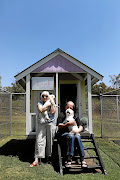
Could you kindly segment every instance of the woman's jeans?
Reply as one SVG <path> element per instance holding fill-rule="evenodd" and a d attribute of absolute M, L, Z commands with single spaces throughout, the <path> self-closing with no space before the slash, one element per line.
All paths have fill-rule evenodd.
<path fill-rule="evenodd" d="M 65 139 L 62 141 L 67 141 L 67 155 L 70 156 L 74 156 L 74 150 L 75 143 L 76 141 L 77 145 L 78 152 L 82 158 L 83 157 L 85 156 L 84 148 L 82 143 L 81 138 L 79 133 L 77 134 L 72 134 L 68 132 L 65 133 L 61 135 L 62 139 Z"/>

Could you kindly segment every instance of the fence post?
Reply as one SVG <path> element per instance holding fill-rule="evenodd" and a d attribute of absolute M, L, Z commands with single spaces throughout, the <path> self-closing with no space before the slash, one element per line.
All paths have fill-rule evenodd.
<path fill-rule="evenodd" d="M 100 101 L 101 115 L 101 137 L 103 137 L 103 96 L 102 91 L 103 89 L 100 85 L 99 89 Z"/>
<path fill-rule="evenodd" d="M 101 112 L 101 137 L 103 137 L 103 97 L 101 93 L 100 96 L 100 100 Z"/>
<path fill-rule="evenodd" d="M 119 123 L 119 106 L 118 101 L 119 103 L 118 96 L 116 96 L 117 109 L 117 123 Z"/>
<path fill-rule="evenodd" d="M 10 93 L 10 135 L 11 137 L 12 127 L 12 93 Z"/>

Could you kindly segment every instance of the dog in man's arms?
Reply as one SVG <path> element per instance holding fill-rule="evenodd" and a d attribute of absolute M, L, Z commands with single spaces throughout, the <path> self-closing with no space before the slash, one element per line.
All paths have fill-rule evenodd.
<path fill-rule="evenodd" d="M 64 124 L 73 120 L 75 121 L 74 116 L 74 111 L 72 109 L 68 108 L 66 111 L 66 118 L 63 123 L 64 123 Z M 74 134 L 74 130 L 78 130 L 78 128 L 77 124 L 73 125 L 68 126 L 68 128 L 70 132 L 70 133 Z"/>

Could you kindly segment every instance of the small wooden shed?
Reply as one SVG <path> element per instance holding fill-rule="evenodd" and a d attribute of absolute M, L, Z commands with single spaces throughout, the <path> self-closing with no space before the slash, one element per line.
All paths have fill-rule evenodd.
<path fill-rule="evenodd" d="M 64 110 L 65 104 L 68 100 L 72 100 L 75 104 L 80 118 L 85 114 L 89 115 L 88 116 L 89 122 L 88 124 L 89 132 L 92 133 L 92 105 L 91 90 L 91 86 L 97 82 L 103 79 L 103 76 L 97 72 L 81 62 L 75 58 L 58 48 L 50 54 L 43 58 L 26 69 L 19 73 L 15 76 L 16 81 L 18 81 L 26 91 L 26 136 L 32 136 L 36 134 L 35 131 L 35 124 L 37 112 L 37 104 L 40 99 L 40 93 L 44 90 L 48 90 L 50 93 L 55 94 L 56 98 L 56 105 L 60 106 L 56 108 L 56 118 L 58 117 L 58 113 Z M 87 94 L 87 99 L 86 97 Z M 86 104 L 87 101 L 87 106 Z"/>

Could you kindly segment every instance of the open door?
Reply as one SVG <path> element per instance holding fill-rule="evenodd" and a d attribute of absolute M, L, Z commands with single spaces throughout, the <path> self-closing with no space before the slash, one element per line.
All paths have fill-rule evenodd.
<path fill-rule="evenodd" d="M 60 111 L 64 112 L 65 108 L 65 104 L 69 101 L 73 101 L 76 107 L 77 93 L 77 84 L 60 84 Z"/>

